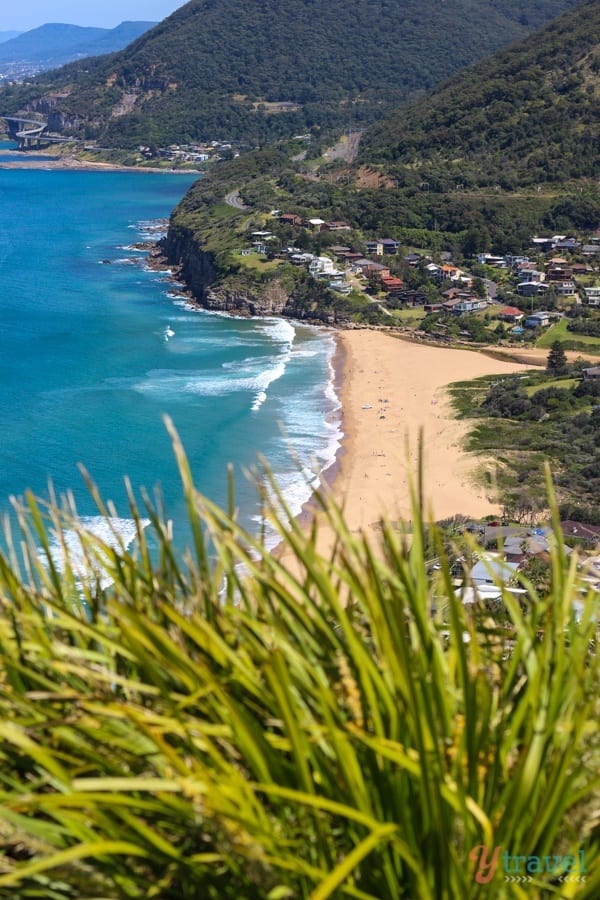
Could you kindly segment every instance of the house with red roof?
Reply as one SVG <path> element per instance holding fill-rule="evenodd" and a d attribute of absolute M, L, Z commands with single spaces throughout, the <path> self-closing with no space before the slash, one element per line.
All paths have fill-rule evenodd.
<path fill-rule="evenodd" d="M 514 324 L 518 324 L 523 318 L 524 314 L 520 309 L 513 307 L 505 307 L 496 314 L 498 319 Z"/>

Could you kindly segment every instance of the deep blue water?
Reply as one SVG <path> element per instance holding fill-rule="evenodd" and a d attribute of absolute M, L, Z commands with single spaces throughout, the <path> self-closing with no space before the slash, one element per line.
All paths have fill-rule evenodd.
<path fill-rule="evenodd" d="M 81 516 L 97 512 L 78 471 L 78 462 L 86 466 L 105 499 L 113 500 L 119 516 L 128 516 L 124 479 L 127 475 L 139 496 L 140 487 L 160 492 L 179 547 L 187 538 L 180 483 L 162 416 L 171 415 L 189 454 L 197 488 L 222 504 L 226 499 L 226 463 L 235 464 L 237 499 L 244 523 L 251 527 L 258 512 L 256 494 L 241 473 L 256 464 L 258 452 L 265 455 L 297 512 L 309 493 L 290 451 L 291 445 L 305 471 L 331 463 L 337 445 L 336 400 L 331 388 L 332 337 L 326 332 L 279 320 L 238 320 L 194 311 L 173 296 L 173 286 L 163 274 L 146 270 L 141 252 L 125 248 L 149 234 L 158 220 L 166 218 L 193 180 L 191 176 L 0 168 L 0 513 L 9 509 L 9 495 L 22 495 L 26 488 L 46 498 L 50 479 L 58 494 L 72 489 Z"/>

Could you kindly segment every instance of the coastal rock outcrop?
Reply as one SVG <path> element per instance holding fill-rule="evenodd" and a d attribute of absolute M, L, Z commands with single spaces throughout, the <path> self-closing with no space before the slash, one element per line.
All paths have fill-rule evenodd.
<path fill-rule="evenodd" d="M 336 315 L 332 306 L 308 295 L 306 291 L 293 284 L 285 284 L 283 280 L 275 276 L 264 281 L 257 282 L 239 272 L 221 270 L 213 254 L 204 250 L 200 243 L 191 231 L 171 223 L 167 235 L 160 244 L 160 249 L 168 264 L 177 274 L 177 279 L 183 283 L 193 302 L 208 310 L 242 316 L 280 316 L 310 321 L 319 324 L 343 324 L 345 320 Z"/>
<path fill-rule="evenodd" d="M 191 231 L 180 227 L 174 227 L 170 224 L 166 237 L 160 243 L 160 249 L 169 264 L 177 270 L 178 278 L 183 282 L 195 301 L 204 307 L 206 290 L 216 279 L 216 266 L 213 256 L 203 250 Z"/>
<path fill-rule="evenodd" d="M 226 312 L 236 315 L 249 316 L 289 316 L 294 315 L 292 298 L 285 291 L 279 281 L 273 279 L 259 292 L 253 291 L 246 286 L 221 284 L 210 287 L 205 291 L 203 305 L 206 309 Z"/>

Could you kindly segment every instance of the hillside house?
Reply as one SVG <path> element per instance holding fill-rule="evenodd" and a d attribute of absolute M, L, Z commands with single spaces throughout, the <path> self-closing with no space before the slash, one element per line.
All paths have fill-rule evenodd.
<path fill-rule="evenodd" d="M 445 264 L 441 266 L 441 274 L 443 280 L 456 280 L 460 278 L 462 274 L 461 270 L 457 267 L 453 265 L 449 264 Z"/>
<path fill-rule="evenodd" d="M 570 297 L 576 295 L 576 287 L 574 281 L 570 280 L 565 280 L 567 281 L 557 282 L 552 285 L 553 290 L 555 291 L 557 295 Z"/>
<path fill-rule="evenodd" d="M 571 267 L 573 277 L 577 277 L 584 276 L 592 271 L 592 270 L 587 264 L 583 263 L 573 263 Z"/>
<path fill-rule="evenodd" d="M 333 261 L 330 257 L 320 256 L 311 260 L 309 264 L 309 272 L 314 277 L 329 277 L 340 274 L 336 269 Z"/>
<path fill-rule="evenodd" d="M 497 313 L 497 318 L 503 321 L 513 324 L 517 324 L 521 322 L 524 316 L 523 312 L 519 309 L 514 307 L 505 307 Z"/>
<path fill-rule="evenodd" d="M 511 268 L 515 269 L 519 266 L 524 266 L 532 264 L 532 261 L 527 256 L 511 254 L 506 254 L 504 258 L 507 266 Z"/>
<path fill-rule="evenodd" d="M 447 300 L 458 299 L 462 296 L 462 292 L 458 286 L 452 286 L 442 292 L 442 296 Z"/>
<path fill-rule="evenodd" d="M 441 281 L 442 277 L 441 266 L 436 263 L 430 262 L 425 265 L 425 272 L 433 279 Z"/>
<path fill-rule="evenodd" d="M 507 562 L 520 563 L 524 562 L 528 558 L 535 557 L 539 559 L 548 559 L 550 552 L 550 545 L 551 539 L 548 535 L 535 531 L 526 535 L 511 535 L 507 536 L 502 545 L 502 551 L 504 558 Z"/>
<path fill-rule="evenodd" d="M 600 379 L 600 366 L 594 366 L 594 367 L 583 368 L 583 376 L 585 380 L 596 380 Z"/>
<path fill-rule="evenodd" d="M 446 301 L 442 304 L 443 311 L 450 313 L 454 313 L 459 303 L 461 302 L 459 298 L 453 298 Z"/>
<path fill-rule="evenodd" d="M 389 276 L 382 276 L 381 281 L 383 290 L 390 294 L 395 295 L 403 291 L 406 286 L 402 279 L 401 279 L 391 275 Z"/>
<path fill-rule="evenodd" d="M 515 267 L 515 271 L 517 278 L 524 281 L 541 282 L 545 281 L 545 273 L 537 269 L 533 263 L 526 263 L 520 264 Z"/>
<path fill-rule="evenodd" d="M 586 301 L 589 306 L 600 306 L 600 286 L 594 286 L 592 287 L 585 287 L 584 292 Z"/>
<path fill-rule="evenodd" d="M 556 235 L 552 236 L 547 236 L 533 237 L 531 243 L 537 250 L 541 250 L 543 252 L 548 252 L 553 250 L 557 244 L 566 239 L 567 235 Z"/>
<path fill-rule="evenodd" d="M 580 241 L 573 237 L 567 237 L 555 243 L 555 249 L 569 252 L 573 252 L 577 250 L 582 246 Z"/>
<path fill-rule="evenodd" d="M 290 255 L 289 259 L 291 264 L 298 266 L 304 265 L 308 266 L 314 258 L 314 254 L 306 252 L 307 253 L 294 253 Z"/>
<path fill-rule="evenodd" d="M 551 283 L 562 282 L 572 278 L 572 271 L 570 266 L 563 264 L 558 265 L 552 265 L 547 269 L 546 280 Z"/>
<path fill-rule="evenodd" d="M 400 242 L 390 238 L 383 238 L 380 242 L 382 246 L 384 255 L 394 255 L 397 253 L 400 246 Z"/>
<path fill-rule="evenodd" d="M 477 257 L 477 261 L 479 264 L 486 265 L 497 268 L 506 268 L 508 265 L 504 256 L 495 256 L 486 252 L 484 253 L 480 253 Z"/>
<path fill-rule="evenodd" d="M 522 296 L 531 297 L 537 296 L 546 293 L 549 289 L 548 284 L 541 282 L 526 281 L 518 283 L 516 290 L 518 294 Z"/>
<path fill-rule="evenodd" d="M 375 261 L 364 258 L 356 260 L 353 264 L 354 268 L 367 278 L 373 276 L 381 278 L 388 277 L 391 275 L 389 267 Z"/>
<path fill-rule="evenodd" d="M 525 328 L 540 328 L 549 327 L 551 320 L 551 314 L 547 311 L 539 311 L 530 315 L 525 319 L 523 324 Z"/>
<path fill-rule="evenodd" d="M 298 227 L 303 226 L 304 222 L 303 218 L 299 215 L 291 213 L 284 213 L 279 216 L 279 221 L 283 224 L 289 225 L 294 227 Z"/>
<path fill-rule="evenodd" d="M 458 315 L 461 315 L 478 311 L 487 308 L 488 304 L 487 300 L 476 297 L 467 297 L 465 298 L 460 298 L 454 307 L 453 312 Z"/>
<path fill-rule="evenodd" d="M 323 225 L 321 230 L 326 231 L 334 232 L 347 230 L 351 230 L 351 226 L 347 223 L 343 221 L 333 221 L 331 222 L 327 222 Z"/>
<path fill-rule="evenodd" d="M 405 260 L 410 267 L 414 268 L 420 263 L 422 258 L 421 254 L 417 253 L 411 253 L 406 255 Z"/>
<path fill-rule="evenodd" d="M 384 255 L 394 255 L 397 253 L 400 246 L 400 242 L 390 238 L 380 238 L 372 241 L 367 241 L 365 245 L 367 254 L 368 253 L 381 256 Z"/>
<path fill-rule="evenodd" d="M 395 295 L 397 300 L 401 301 L 402 303 L 412 307 L 423 306 L 427 301 L 427 296 L 416 290 L 410 289 L 406 289 L 399 292 Z"/>

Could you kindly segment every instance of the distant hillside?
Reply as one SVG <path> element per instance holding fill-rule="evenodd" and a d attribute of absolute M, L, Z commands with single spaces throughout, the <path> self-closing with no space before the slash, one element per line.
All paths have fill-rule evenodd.
<path fill-rule="evenodd" d="M 497 186 L 503 190 L 600 176 L 600 2 L 587 0 L 572 13 L 565 14 L 528 39 L 460 73 L 424 101 L 386 116 L 364 136 L 361 150 L 363 162 L 378 163 L 403 186 L 420 184 L 429 191 L 466 190 L 475 187 Z"/>
<path fill-rule="evenodd" d="M 14 31 L 0 31 L 0 43 L 3 43 L 14 38 L 18 36 L 22 32 Z"/>
<path fill-rule="evenodd" d="M 132 146 L 138 143 L 167 143 L 192 139 L 233 138 L 256 142 L 317 128 L 334 128 L 374 120 L 384 109 L 420 95 L 462 67 L 544 24 L 552 17 L 575 5 L 575 0 L 454 0 L 440 4 L 437 0 L 328 0 L 327 4 L 309 0 L 192 0 L 120 53 L 109 58 L 75 64 L 38 79 L 33 89 L 5 90 L 0 97 L 0 112 L 13 113 L 19 108 L 56 109 L 64 127 L 89 139 L 98 138 L 106 145 Z"/>
<path fill-rule="evenodd" d="M 32 30 L 14 36 L 0 44 L 0 67 L 18 66 L 21 74 L 34 73 L 58 67 L 75 60 L 121 50 L 153 26 L 155 22 L 124 22 L 113 29 L 83 27 L 67 24 L 46 24 Z"/>

